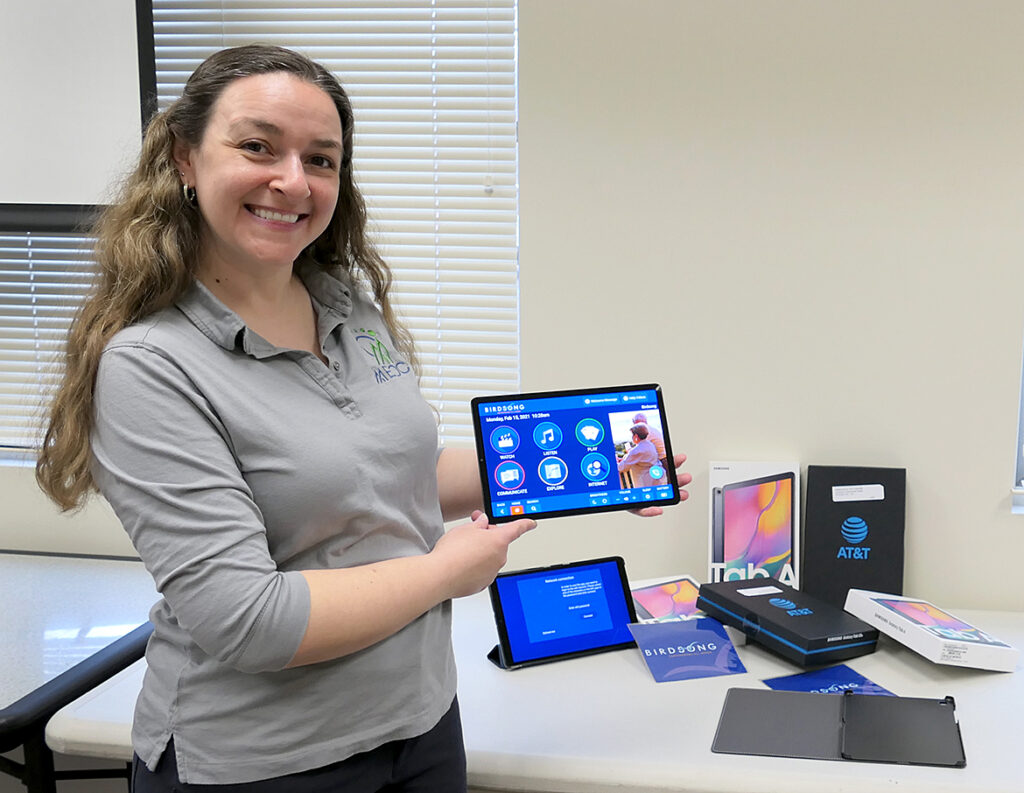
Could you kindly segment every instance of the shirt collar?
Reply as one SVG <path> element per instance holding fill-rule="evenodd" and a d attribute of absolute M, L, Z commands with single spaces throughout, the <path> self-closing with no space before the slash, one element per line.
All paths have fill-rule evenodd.
<path fill-rule="evenodd" d="M 197 278 L 185 294 L 177 302 L 177 306 L 201 332 L 222 348 L 231 351 L 241 348 L 251 354 L 274 352 L 280 351 L 246 326 L 242 318 L 224 304 L 203 284 Z M 333 330 L 346 322 L 352 311 L 352 297 L 348 275 L 340 271 L 329 273 L 311 264 L 297 266 L 296 271 L 310 294 L 317 316 L 318 337 L 321 345 Z"/>

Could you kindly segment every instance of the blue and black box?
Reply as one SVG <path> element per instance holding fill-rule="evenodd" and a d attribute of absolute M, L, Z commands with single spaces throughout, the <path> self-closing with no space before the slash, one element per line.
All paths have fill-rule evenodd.
<path fill-rule="evenodd" d="M 841 608 L 845 605 L 848 591 L 852 588 L 899 595 L 903 593 L 906 470 L 901 468 L 880 468 L 811 465 L 807 468 L 805 493 L 806 499 L 801 547 L 800 590 Z"/>
<path fill-rule="evenodd" d="M 762 645 L 779 655 L 804 667 L 836 662 L 873 652 L 876 648 L 879 633 L 877 629 L 840 609 L 773 579 L 759 578 L 744 580 L 734 580 L 700 585 L 697 607 L 723 623 L 742 631 L 749 639 Z"/>

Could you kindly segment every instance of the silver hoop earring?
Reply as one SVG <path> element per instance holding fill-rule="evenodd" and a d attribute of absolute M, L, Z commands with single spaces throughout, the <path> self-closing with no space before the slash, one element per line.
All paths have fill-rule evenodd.
<path fill-rule="evenodd" d="M 184 199 L 190 206 L 197 207 L 198 204 L 196 188 L 193 186 L 189 186 L 187 183 L 182 185 Z"/>

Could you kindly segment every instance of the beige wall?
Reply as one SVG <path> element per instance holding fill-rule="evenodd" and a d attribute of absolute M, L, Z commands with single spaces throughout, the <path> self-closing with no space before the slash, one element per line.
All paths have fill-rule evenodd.
<path fill-rule="evenodd" d="M 793 459 L 805 464 L 903 465 L 908 469 L 907 592 L 961 607 L 1023 608 L 1016 573 L 1024 552 L 1024 518 L 1010 515 L 1024 310 L 1024 62 L 1024 5 L 1017 0 L 748 0 L 520 0 L 522 383 L 525 390 L 659 380 L 665 387 L 674 442 L 691 456 L 692 500 L 654 521 L 618 514 L 550 521 L 520 542 L 511 555 L 515 566 L 622 553 L 634 578 L 686 571 L 701 577 L 706 565 L 707 465 L 711 459 Z M 59 517 L 34 489 L 30 469 L 0 469 L 0 547 L 39 547 L 113 553 L 132 552 L 108 509 L 100 504 L 73 518 Z"/>
<path fill-rule="evenodd" d="M 134 549 L 106 501 L 98 497 L 90 501 L 83 510 L 72 514 L 62 514 L 42 493 L 35 484 L 33 468 L 20 466 L 0 466 L 0 549 L 47 551 L 93 554 L 135 556 Z"/>
<path fill-rule="evenodd" d="M 706 571 L 707 465 L 711 459 L 793 459 L 803 464 L 903 465 L 908 471 L 906 592 L 954 606 L 1024 608 L 1017 581 L 1024 552 L 1024 517 L 1010 515 L 1024 319 L 1024 7 L 1020 2 L 909 0 L 701 0 L 520 0 L 520 122 L 522 383 L 525 390 L 659 380 L 665 388 L 674 443 L 691 456 L 692 500 L 654 521 L 618 514 L 550 521 L 513 550 L 513 565 L 541 564 L 607 553 L 622 553 L 632 577 Z"/>

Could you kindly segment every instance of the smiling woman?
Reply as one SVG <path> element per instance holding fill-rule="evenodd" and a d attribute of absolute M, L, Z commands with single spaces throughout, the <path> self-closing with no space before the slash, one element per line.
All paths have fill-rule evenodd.
<path fill-rule="evenodd" d="M 411 347 L 389 304 L 390 271 L 365 234 L 364 201 L 352 177 L 352 112 L 344 89 L 323 67 L 290 50 L 254 45 L 218 52 L 199 65 L 180 98 L 150 124 L 137 168 L 97 228 L 98 285 L 71 327 L 66 366 L 36 470 L 41 488 L 67 510 L 96 487 L 112 505 L 163 597 L 150 615 L 156 629 L 146 653 L 148 670 L 135 713 L 133 791 L 178 791 L 180 785 L 244 785 L 247 791 L 406 790 L 465 791 L 466 773 L 450 637 L 451 599 L 480 591 L 505 563 L 509 543 L 535 524 L 527 519 L 492 527 L 478 510 L 482 500 L 472 453 L 439 449 L 436 422 L 414 376 L 379 376 L 384 366 L 412 375 Z M 473 517 L 445 533 L 444 520 Z"/>
<path fill-rule="evenodd" d="M 243 77 L 227 87 L 213 106 L 207 128 L 197 146 L 177 140 L 173 154 L 185 191 L 202 217 L 197 277 L 210 291 L 246 321 L 247 325 L 276 346 L 305 350 L 324 359 L 317 343 L 316 319 L 306 291 L 292 266 L 302 251 L 326 230 L 338 202 L 340 166 L 343 154 L 341 118 L 328 93 L 288 73 L 280 72 Z"/>
<path fill-rule="evenodd" d="M 240 121 L 231 99 L 240 84 L 256 77 L 278 86 L 301 84 L 304 99 L 315 99 L 309 110 L 331 118 L 328 150 L 340 142 L 333 192 L 333 208 L 321 233 L 308 235 L 303 247 L 291 238 L 287 246 L 308 265 L 324 271 L 337 270 L 365 279 L 398 348 L 414 362 L 411 337 L 396 319 L 389 297 L 392 274 L 367 236 L 365 202 L 352 177 L 353 114 L 349 98 L 335 77 L 320 65 L 284 48 L 251 45 L 220 51 L 203 62 L 190 77 L 181 97 L 149 123 L 137 167 L 123 185 L 120 197 L 101 216 L 95 228 L 98 275 L 94 295 L 85 301 L 69 333 L 64 377 L 51 406 L 50 420 L 36 468 L 43 488 L 64 509 L 77 507 L 93 485 L 86 449 L 93 418 L 92 393 L 102 348 L 118 330 L 172 305 L 189 290 L 207 260 L 216 261 L 223 245 L 240 245 L 235 234 L 221 235 L 238 220 L 225 221 L 229 203 L 217 197 L 223 188 L 206 184 L 201 188 L 212 193 L 197 213 L 198 190 L 194 190 L 198 166 L 189 164 L 187 157 L 225 146 L 226 128 L 216 129 L 220 113 L 229 113 L 231 124 Z M 277 100 L 291 108 L 288 124 L 298 123 L 308 109 L 280 96 Z M 297 290 L 294 282 L 289 289 L 293 306 Z M 333 118 L 326 110 L 324 99 L 334 106 Z M 235 185 L 243 177 L 232 175 L 228 182 Z M 315 139 L 322 141 L 326 137 L 319 128 Z"/>
<path fill-rule="evenodd" d="M 337 204 L 342 130 L 339 114 L 329 96 L 318 88 L 284 72 L 246 77 L 228 86 L 213 107 L 205 135 L 196 147 L 180 141 L 175 145 L 174 158 L 185 186 L 194 188 L 203 221 L 199 278 L 208 286 L 232 275 L 246 289 L 267 278 L 289 278 L 297 255 L 326 229 Z"/>

